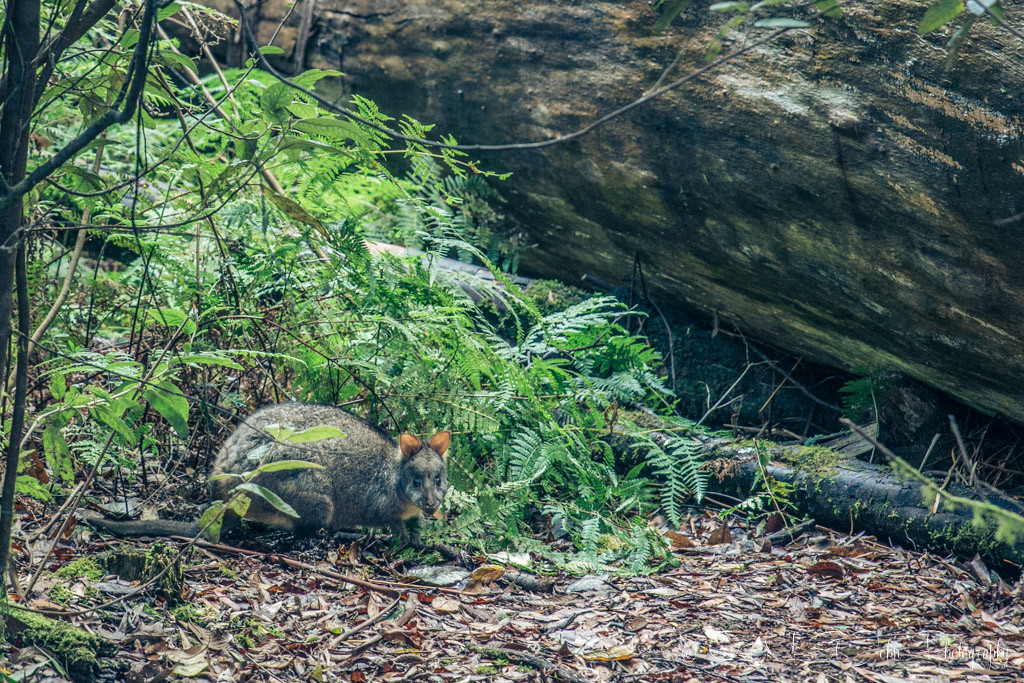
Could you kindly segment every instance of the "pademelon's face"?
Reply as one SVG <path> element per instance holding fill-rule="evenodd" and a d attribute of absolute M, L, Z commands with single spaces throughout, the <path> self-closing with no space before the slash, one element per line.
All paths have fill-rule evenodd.
<path fill-rule="evenodd" d="M 399 489 L 403 499 L 420 510 L 427 516 L 433 516 L 439 509 L 447 489 L 446 455 L 450 439 L 450 432 L 443 432 L 433 436 L 428 444 L 421 444 L 418 439 L 407 434 L 401 435 L 400 444 L 403 458 L 400 472 Z"/>

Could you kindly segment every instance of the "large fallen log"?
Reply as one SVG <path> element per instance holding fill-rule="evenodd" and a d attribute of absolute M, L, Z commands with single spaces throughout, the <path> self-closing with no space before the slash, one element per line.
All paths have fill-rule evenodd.
<path fill-rule="evenodd" d="M 701 312 L 788 349 L 840 367 L 900 371 L 983 409 L 1024 422 L 1023 362 L 1024 240 L 1024 148 L 1024 45 L 1007 31 L 978 20 L 949 72 L 943 66 L 953 26 L 920 38 L 915 30 L 929 2 L 860 0 L 843 4 L 843 17 L 786 35 L 568 145 L 486 157 L 488 166 L 515 172 L 504 186 L 510 211 L 529 228 L 532 250 L 522 258 L 532 274 L 572 280 L 588 273 L 614 284 L 628 278 L 639 257 L 650 293 L 664 304 Z M 438 0 L 320 0 L 310 20 L 294 11 L 276 40 L 286 51 L 279 64 L 336 68 L 346 75 L 335 87 L 370 96 L 390 115 L 410 114 L 469 144 L 544 139 L 573 131 L 644 93 L 669 69 L 668 80 L 704 64 L 705 49 L 724 18 L 695 2 L 664 32 L 655 34 L 649 2 Z M 283 0 L 270 0 L 251 9 L 262 39 L 270 39 L 290 9 Z M 726 53 L 764 33 L 750 27 L 726 39 Z M 232 0 L 207 0 L 233 14 Z M 229 52 L 243 59 L 239 42 L 228 41 Z M 294 44 L 310 46 L 296 59 Z M 1012 6 L 1006 18 L 1019 24 Z"/>

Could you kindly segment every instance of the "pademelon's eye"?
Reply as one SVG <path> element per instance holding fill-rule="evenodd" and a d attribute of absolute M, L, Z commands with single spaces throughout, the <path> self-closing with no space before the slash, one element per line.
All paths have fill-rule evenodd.
<path fill-rule="evenodd" d="M 413 485 L 415 488 L 419 488 L 422 484 L 422 479 L 419 477 L 415 477 L 413 480 Z"/>
<path fill-rule="evenodd" d="M 435 477 L 435 482 L 437 486 L 441 486 L 441 478 L 439 475 Z"/>

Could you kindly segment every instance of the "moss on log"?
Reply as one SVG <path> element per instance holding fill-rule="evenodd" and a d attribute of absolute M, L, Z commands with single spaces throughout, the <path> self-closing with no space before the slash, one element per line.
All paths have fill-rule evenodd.
<path fill-rule="evenodd" d="M 34 645 L 45 649 L 52 653 L 75 682 L 93 681 L 99 668 L 98 657 L 112 654 L 115 648 L 112 643 L 88 632 L 65 623 L 23 610 L 11 604 L 7 622 L 6 639 L 24 645 Z"/>
<path fill-rule="evenodd" d="M 996 568 L 1009 569 L 1008 563 L 1018 566 L 1024 564 L 1024 527 L 1018 530 L 1017 539 L 999 540 L 995 523 L 977 518 L 971 509 L 963 507 L 952 509 L 942 505 L 934 512 L 928 507 L 935 502 L 924 500 L 921 484 L 899 478 L 887 467 L 842 457 L 818 447 L 770 447 L 772 462 L 764 469 L 771 478 L 796 486 L 793 502 L 800 512 L 815 518 L 821 524 L 847 533 L 866 532 L 905 547 L 969 558 L 976 553 Z M 746 496 L 758 475 L 756 446 L 717 442 L 712 445 L 715 455 L 737 462 L 735 467 L 723 468 L 718 482 L 720 489 Z M 961 497 L 975 498 L 966 488 L 954 485 L 949 488 L 950 492 Z"/>

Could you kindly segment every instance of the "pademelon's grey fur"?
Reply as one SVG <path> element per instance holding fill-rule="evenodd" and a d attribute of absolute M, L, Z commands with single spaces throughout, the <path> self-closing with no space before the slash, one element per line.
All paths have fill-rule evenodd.
<path fill-rule="evenodd" d="M 322 528 L 333 531 L 356 526 L 391 527 L 404 534 L 404 521 L 422 514 L 431 515 L 439 508 L 447 487 L 445 455 L 451 434 L 443 431 L 425 444 L 406 434 L 402 436 L 401 445 L 370 423 L 336 407 L 297 403 L 286 403 L 263 408 L 246 419 L 227 440 L 213 463 L 211 475 L 238 474 L 255 469 L 260 461 L 248 457 L 266 444 L 272 444 L 261 454 L 263 462 L 301 460 L 321 465 L 323 469 L 292 469 L 258 475 L 254 481 L 276 493 L 300 515 L 297 519 L 280 512 L 264 500 L 248 493 L 251 503 L 245 518 L 279 528 L 308 531 Z M 119 535 L 159 535 L 197 533 L 195 524 L 160 520 L 127 522 L 88 520 Z M 275 443 L 267 428 L 275 425 L 297 432 L 321 426 L 336 427 L 346 435 L 307 443 Z M 233 477 L 211 481 L 211 498 L 224 500 L 241 480 Z M 238 520 L 225 514 L 225 528 Z"/>

